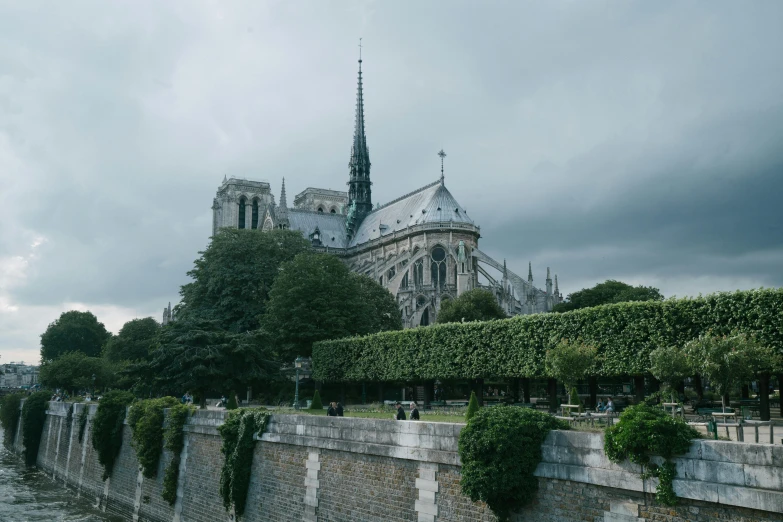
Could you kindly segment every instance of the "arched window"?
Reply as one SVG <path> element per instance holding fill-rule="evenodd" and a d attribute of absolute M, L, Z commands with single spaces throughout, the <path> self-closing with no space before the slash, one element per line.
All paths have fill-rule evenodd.
<path fill-rule="evenodd" d="M 336 214 L 336 209 L 334 208 L 333 207 L 330 211 L 331 214 Z"/>
<path fill-rule="evenodd" d="M 396 269 L 395 267 L 391 267 L 388 271 L 387 276 L 387 278 L 389 281 L 393 279 L 396 274 Z"/>
<path fill-rule="evenodd" d="M 323 207 L 319 206 L 317 210 L 319 213 L 323 213 L 324 211 Z"/>
<path fill-rule="evenodd" d="M 242 229 L 246 228 L 246 221 L 245 217 L 246 211 L 246 199 L 243 195 L 239 201 L 239 205 L 238 228 Z"/>
<path fill-rule="evenodd" d="M 403 275 L 403 277 L 401 283 L 401 288 L 407 288 L 408 286 L 408 274 L 406 271 Z"/>
<path fill-rule="evenodd" d="M 421 317 L 420 324 L 420 326 L 428 326 L 429 324 L 429 308 L 425 308 L 425 309 Z"/>
<path fill-rule="evenodd" d="M 437 288 L 443 288 L 446 284 L 446 276 L 447 272 L 446 265 L 446 252 L 444 248 L 440 246 L 436 246 L 431 253 L 431 276 L 432 284 Z"/>
<path fill-rule="evenodd" d="M 258 228 L 259 212 L 259 203 L 258 199 L 254 199 L 252 205 L 252 209 L 251 228 L 254 229 Z"/>
<path fill-rule="evenodd" d="M 419 260 L 415 262 L 413 267 L 414 273 L 414 285 L 419 286 L 423 284 L 423 260 L 419 258 Z"/>

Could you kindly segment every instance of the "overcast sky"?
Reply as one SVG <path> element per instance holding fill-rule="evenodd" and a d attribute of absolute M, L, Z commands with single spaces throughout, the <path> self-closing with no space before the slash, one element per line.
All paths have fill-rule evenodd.
<path fill-rule="evenodd" d="M 289 198 L 308 186 L 345 190 L 352 137 L 359 37 L 363 38 L 366 121 L 375 201 L 383 203 L 439 178 L 439 148 L 446 150 L 446 185 L 481 227 L 480 247 L 523 276 L 531 260 L 536 284 L 543 284 L 547 265 L 557 274 L 564 295 L 610 278 L 658 287 L 668 297 L 783 284 L 783 2 L 600 2 L 478 2 L 220 1 L 34 2 L 0 0 L 0 362 L 39 360 L 39 334 L 66 309 L 91 310 L 114 333 L 129 319 L 151 315 L 158 319 L 167 301 L 177 302 L 179 288 L 211 232 L 211 201 L 224 175 L 269 180 L 276 194 L 285 175 Z"/>

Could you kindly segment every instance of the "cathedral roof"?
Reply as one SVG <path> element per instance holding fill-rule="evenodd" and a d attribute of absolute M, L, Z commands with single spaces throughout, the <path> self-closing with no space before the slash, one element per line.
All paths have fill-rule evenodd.
<path fill-rule="evenodd" d="M 318 228 L 320 232 L 323 246 L 339 248 L 345 248 L 347 243 L 346 222 L 346 216 L 341 214 L 324 213 L 297 209 L 288 209 L 288 218 L 290 225 L 290 229 L 301 231 L 307 238 Z"/>
<path fill-rule="evenodd" d="M 441 181 L 436 181 L 374 210 L 364 218 L 356 233 L 347 246 L 351 247 L 404 229 L 411 226 L 428 223 L 448 222 L 457 223 L 474 224 L 465 211 L 459 204 Z"/>

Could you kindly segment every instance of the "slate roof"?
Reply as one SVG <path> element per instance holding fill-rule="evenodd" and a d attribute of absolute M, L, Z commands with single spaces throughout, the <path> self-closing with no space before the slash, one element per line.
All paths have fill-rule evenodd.
<path fill-rule="evenodd" d="M 321 239 L 323 246 L 341 248 L 345 248 L 347 242 L 346 225 L 346 216 L 341 214 L 321 213 L 319 212 L 288 208 L 288 218 L 291 230 L 300 230 L 307 239 L 314 231 L 317 226 L 321 234 Z"/>
<path fill-rule="evenodd" d="M 441 181 L 436 181 L 374 210 L 364 218 L 354 237 L 347 246 L 352 247 L 391 233 L 402 230 L 409 226 L 427 223 L 448 222 L 470 224 L 475 224 Z"/>

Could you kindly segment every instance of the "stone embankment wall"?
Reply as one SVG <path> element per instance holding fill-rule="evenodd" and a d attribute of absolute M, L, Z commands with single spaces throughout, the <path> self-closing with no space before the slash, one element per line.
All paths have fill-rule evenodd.
<path fill-rule="evenodd" d="M 381 420 L 286 415 L 273 417 L 266 433 L 261 436 L 254 450 L 245 521 L 492 521 L 496 519 L 484 504 L 472 502 L 459 491 L 460 467 L 457 443 L 462 424 L 400 422 Z M 783 521 L 783 446 L 698 440 L 688 454 L 677 459 L 678 477 L 673 485 L 682 502 L 675 508 L 660 506 L 654 500 L 655 480 L 641 480 L 637 465 L 609 463 L 604 454 L 601 433 L 551 432 L 541 449 L 543 459 L 536 472 L 540 484 L 536 502 L 514 517 L 516 521 L 674 521 L 741 520 L 747 522 Z M 218 490 L 223 457 L 220 451 L 221 440 L 216 428 L 223 422 L 224 412 L 199 411 L 187 422 L 176 504 L 172 507 L 161 498 L 163 469 L 173 456 L 164 451 L 155 480 L 141 476 L 126 425 L 121 453 L 110 478 L 105 481 L 91 442 L 91 421 L 96 405 L 50 403 L 37 464 L 53 479 L 92 500 L 99 508 L 128 520 L 162 522 L 233 520 L 222 505 Z M 90 419 L 79 443 L 79 415 L 86 406 Z M 21 453 L 21 427 L 12 446 Z"/>

